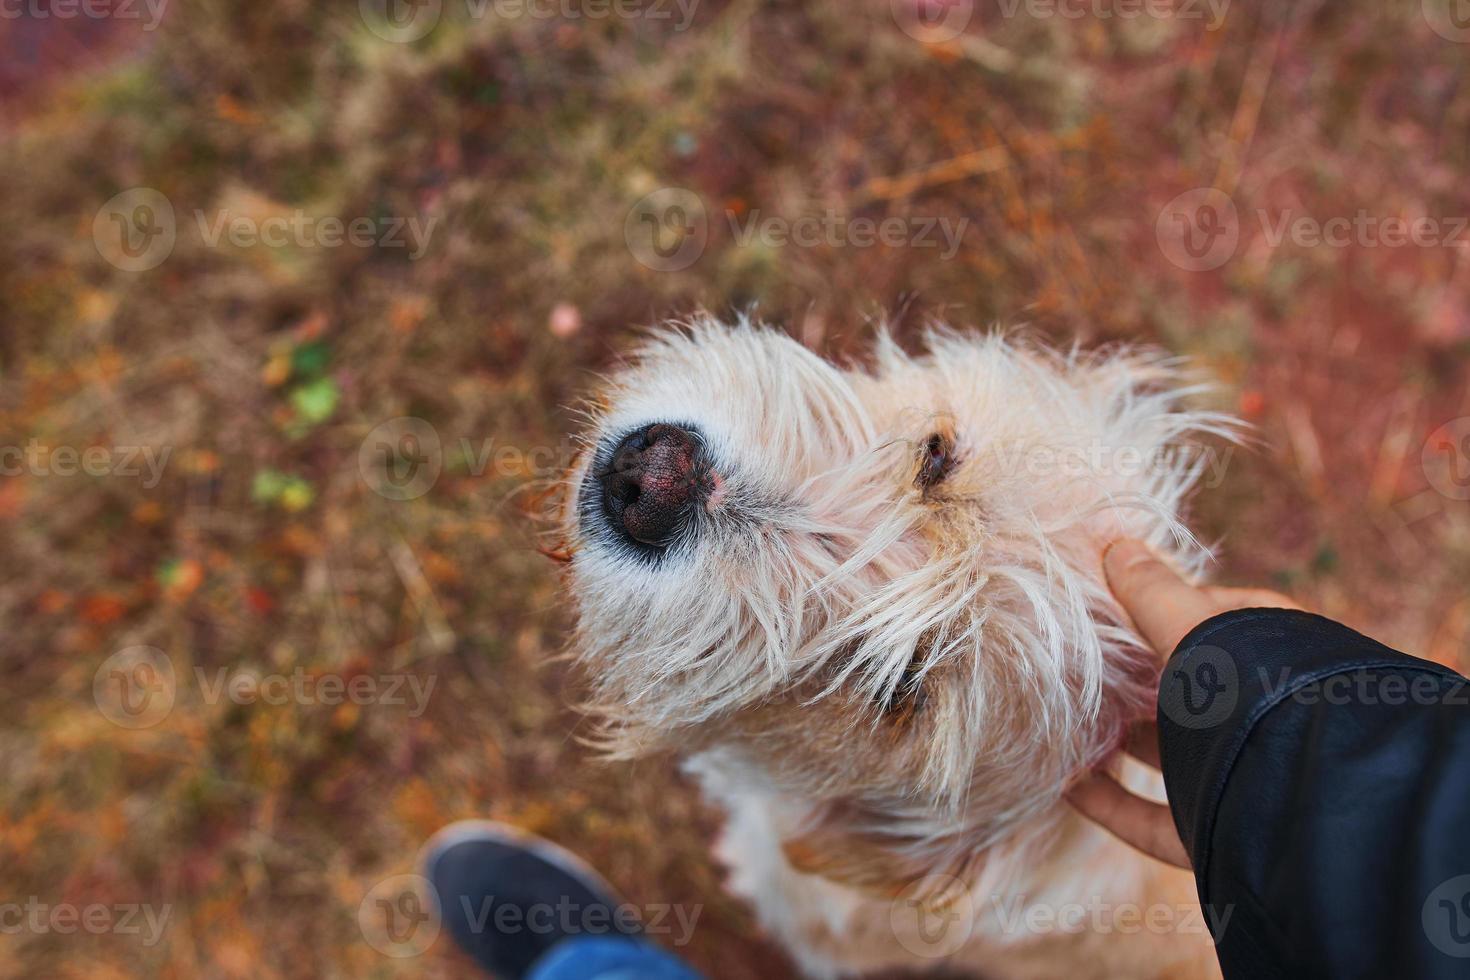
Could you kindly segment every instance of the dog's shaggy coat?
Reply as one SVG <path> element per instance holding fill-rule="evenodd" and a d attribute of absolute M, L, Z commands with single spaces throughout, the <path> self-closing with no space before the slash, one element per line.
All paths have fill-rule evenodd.
<path fill-rule="evenodd" d="M 1058 353 L 1013 337 L 930 330 L 922 355 L 910 356 L 881 334 L 868 366 L 840 369 L 772 329 L 701 319 L 657 332 L 592 400 L 585 446 L 565 485 L 560 528 L 579 620 L 576 640 L 603 746 L 622 755 L 676 749 L 730 816 L 719 849 L 735 888 L 813 977 L 944 963 L 996 978 L 1211 976 L 1216 967 L 1189 877 L 1136 854 L 1076 817 L 1061 800 L 1068 783 L 1116 753 L 1127 721 L 1148 713 L 1157 671 L 1104 584 L 1100 554 L 1118 536 L 1141 538 L 1185 570 L 1197 570 L 1204 554 L 1180 520 L 1182 501 L 1205 463 L 1198 439 L 1231 432 L 1229 418 L 1185 406 L 1194 392 L 1173 361 L 1143 350 Z M 599 505 L 598 485 L 620 438 L 660 421 L 697 433 L 703 494 L 658 548 L 630 542 Z"/>

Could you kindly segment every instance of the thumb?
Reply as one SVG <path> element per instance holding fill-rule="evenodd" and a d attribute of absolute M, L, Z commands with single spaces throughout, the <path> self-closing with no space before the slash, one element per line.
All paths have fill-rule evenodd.
<path fill-rule="evenodd" d="M 1186 582 L 1142 543 L 1127 538 L 1110 544 L 1104 555 L 1103 563 L 1109 586 L 1143 637 L 1161 657 L 1167 657 L 1190 630 L 1219 610 L 1205 593 Z"/>

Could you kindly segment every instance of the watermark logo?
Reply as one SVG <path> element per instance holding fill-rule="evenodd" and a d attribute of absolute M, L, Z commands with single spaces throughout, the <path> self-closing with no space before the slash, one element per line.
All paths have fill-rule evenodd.
<path fill-rule="evenodd" d="M 1425 442 L 1422 452 L 1421 461 L 1424 473 L 1431 486 L 1443 496 L 1456 500 L 1470 500 L 1470 417 L 1460 417 L 1445 423 L 1436 429 Z"/>
<path fill-rule="evenodd" d="M 426 420 L 415 417 L 398 417 L 384 422 L 374 428 L 359 447 L 358 466 L 363 479 L 373 491 L 390 500 L 405 501 L 423 496 L 436 484 L 442 470 L 443 454 L 438 431 Z"/>
<path fill-rule="evenodd" d="M 1422 12 L 1431 29 L 1444 39 L 1457 43 L 1470 44 L 1470 0 L 1422 0 Z"/>
<path fill-rule="evenodd" d="M 437 25 L 442 15 L 442 0 L 359 0 L 359 13 L 367 28 L 382 39 L 391 43 L 412 43 L 428 35 Z"/>
<path fill-rule="evenodd" d="M 166 196 L 153 188 L 137 187 L 122 192 L 107 201 L 96 213 L 93 224 L 93 241 L 101 257 L 115 267 L 128 272 L 143 272 L 155 268 L 168 258 L 176 245 L 177 231 L 173 206 Z"/>
<path fill-rule="evenodd" d="M 890 926 L 895 937 L 903 948 L 912 954 L 924 958 L 940 958 L 952 955 L 968 941 L 974 929 L 974 902 L 969 890 L 959 879 L 948 875 L 934 875 L 917 880 L 904 889 L 890 905 Z"/>
<path fill-rule="evenodd" d="M 1181 727 L 1199 729 L 1212 727 L 1226 720 L 1234 710 L 1239 696 L 1239 676 L 1234 658 L 1226 650 L 1211 646 L 1198 646 L 1167 666 L 1160 685 L 1159 704 L 1166 716 Z"/>
<path fill-rule="evenodd" d="M 154 726 L 166 718 L 174 706 L 177 690 L 175 671 L 171 659 L 161 650 L 153 646 L 139 645 L 125 648 L 108 657 L 94 675 L 93 698 L 99 710 L 108 720 L 121 727 L 129 729 L 141 729 Z"/>
<path fill-rule="evenodd" d="M 406 958 L 420 955 L 434 943 L 440 931 L 440 920 L 437 893 L 430 881 L 418 874 L 400 874 L 379 882 L 366 893 L 359 906 L 357 919 L 360 931 L 369 944 L 380 953 L 393 958 Z"/>
<path fill-rule="evenodd" d="M 684 188 L 665 187 L 648 194 L 635 203 L 625 218 L 624 235 L 627 247 L 637 261 L 655 271 L 678 271 L 688 268 L 700 258 L 707 244 L 709 231 L 707 215 L 702 199 L 694 192 Z"/>
<path fill-rule="evenodd" d="M 1240 230 L 1238 214 L 1234 203 L 1228 195 L 1214 188 L 1197 188 L 1182 193 L 1169 202 L 1158 216 L 1155 229 L 1157 242 L 1164 256 L 1174 265 L 1187 271 L 1209 271 L 1223 266 L 1234 254 L 1238 245 Z"/>
<path fill-rule="evenodd" d="M 1443 882 L 1429 893 L 1422 908 L 1421 922 L 1427 938 L 1442 953 L 1455 958 L 1470 958 L 1470 875 L 1461 875 Z"/>
<path fill-rule="evenodd" d="M 974 0 L 890 0 L 890 11 L 895 22 L 904 33 L 923 43 L 938 44 L 953 40 L 963 33 L 974 16 Z"/>

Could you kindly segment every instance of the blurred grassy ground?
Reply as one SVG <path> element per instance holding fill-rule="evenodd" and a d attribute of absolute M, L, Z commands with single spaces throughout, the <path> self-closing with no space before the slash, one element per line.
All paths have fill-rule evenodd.
<path fill-rule="evenodd" d="M 1260 449 L 1233 457 L 1222 484 L 1200 498 L 1198 524 L 1221 545 L 1221 578 L 1274 584 L 1388 641 L 1460 662 L 1470 628 L 1470 505 L 1429 490 L 1420 450 L 1437 425 L 1470 413 L 1470 249 L 1449 247 L 1309 248 L 1266 242 L 1255 209 L 1329 217 L 1470 215 L 1470 47 L 1441 37 L 1415 3 L 1234 3 L 1217 31 L 1198 20 L 1010 17 L 984 2 L 960 41 L 924 45 L 900 30 L 884 2 L 700 2 L 688 31 L 654 19 L 472 19 L 451 2 L 435 31 L 414 44 L 389 43 L 366 28 L 357 6 L 284 1 L 170 6 L 155 33 L 116 23 L 125 56 L 103 63 L 92 46 L 8 105 L 0 163 L 0 444 L 170 448 L 163 481 L 50 474 L 1 477 L 0 667 L 0 900 L 172 904 L 166 940 L 151 949 L 130 937 L 0 932 L 0 974 L 22 976 L 460 976 L 466 969 L 442 941 L 421 958 L 390 960 L 365 943 L 355 913 L 368 888 L 410 867 L 416 846 L 445 821 L 487 814 L 550 836 L 588 855 L 636 902 L 704 903 L 691 956 L 716 977 L 771 977 L 790 969 L 722 890 L 706 849 L 715 822 L 665 763 L 599 766 L 577 746 L 570 683 L 554 660 L 568 621 L 556 576 L 517 504 L 538 475 L 513 462 L 481 470 L 452 451 L 431 492 L 399 503 L 372 492 L 357 469 L 358 447 L 377 424 L 405 414 L 429 420 L 448 446 L 558 447 L 574 422 L 567 408 L 643 324 L 691 308 L 755 308 L 821 350 L 854 351 L 884 313 L 905 333 L 931 314 L 970 324 L 1026 321 L 1064 341 L 1150 340 L 1192 357 L 1221 379 L 1225 402 L 1260 427 Z M 110 724 L 92 698 L 94 674 L 110 654 L 136 643 L 160 647 L 187 677 L 192 668 L 435 677 L 430 708 L 211 705 L 188 683 L 163 722 L 136 732 Z M 683 272 L 650 271 L 629 253 L 623 225 L 633 201 L 663 185 L 693 189 L 714 213 L 969 219 L 963 249 L 741 246 L 721 216 L 700 259 Z M 241 213 L 435 217 L 440 225 L 418 261 L 400 249 L 207 246 L 190 216 Z M 1191 274 L 1168 262 L 1154 238 L 1159 209 L 1182 190 L 1220 185 L 1245 217 L 1237 255 L 1218 270 Z M 91 234 L 98 207 L 131 186 L 158 188 L 180 214 L 178 245 L 158 269 L 131 274 L 102 261 Z"/>

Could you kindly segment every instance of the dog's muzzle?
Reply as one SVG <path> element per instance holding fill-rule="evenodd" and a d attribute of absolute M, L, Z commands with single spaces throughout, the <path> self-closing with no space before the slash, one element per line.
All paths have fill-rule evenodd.
<path fill-rule="evenodd" d="M 701 441 L 694 432 L 673 424 L 657 423 L 635 431 L 623 438 L 613 451 L 606 469 L 598 475 L 601 485 L 601 502 L 605 516 L 612 526 L 622 530 L 634 541 L 644 545 L 662 548 L 668 545 L 687 524 L 695 507 L 708 494 L 707 478 L 700 461 Z"/>

